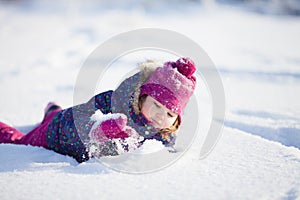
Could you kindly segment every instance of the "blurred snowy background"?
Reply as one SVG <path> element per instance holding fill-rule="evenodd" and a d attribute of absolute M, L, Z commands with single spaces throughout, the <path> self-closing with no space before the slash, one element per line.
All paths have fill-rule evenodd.
<path fill-rule="evenodd" d="M 43 0 L 0 1 L 0 120 L 26 131 L 41 120 L 44 108 L 48 101 L 56 100 L 64 107 L 72 106 L 73 90 L 77 75 L 86 58 L 98 45 L 117 34 L 139 28 L 161 28 L 176 31 L 187 36 L 199 44 L 212 59 L 220 73 L 224 85 L 226 97 L 226 117 L 222 136 L 213 152 L 204 160 L 198 160 L 201 142 L 199 137 L 186 154 L 169 168 L 150 174 L 136 175 L 118 173 L 92 160 L 86 163 L 78 164 L 72 159 L 41 148 L 0 144 L 0 199 L 121 199 L 183 199 L 300 199 L 300 193 L 300 49 L 300 0 L 294 0 L 167 0 L 161 1 L 139 0 L 126 1 L 118 0 L 107 1 L 101 0 L 72 1 L 64 0 L 57 1 Z M 209 98 L 204 96 L 200 101 L 205 105 L 209 105 Z M 202 115 L 209 115 L 209 111 L 204 108 Z M 136 64 L 124 61 L 124 66 Z M 200 132 L 206 132 L 205 128 L 200 128 Z"/>

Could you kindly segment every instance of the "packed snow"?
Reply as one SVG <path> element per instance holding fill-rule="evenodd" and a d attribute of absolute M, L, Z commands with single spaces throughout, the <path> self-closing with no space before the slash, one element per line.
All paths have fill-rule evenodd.
<path fill-rule="evenodd" d="M 300 48 L 300 18 L 296 16 L 261 14 L 230 5 L 203 6 L 196 1 L 160 1 L 144 1 L 128 4 L 116 0 L 109 3 L 90 1 L 83 2 L 79 1 L 56 1 L 27 1 L 0 2 L 0 120 L 28 133 L 43 117 L 43 110 L 49 101 L 55 101 L 64 107 L 72 106 L 74 87 L 78 73 L 85 60 L 94 49 L 108 39 L 123 32 L 141 28 L 159 28 L 172 30 L 185 35 L 199 44 L 215 63 L 224 84 L 226 99 L 226 116 L 221 136 L 212 152 L 205 159 L 198 159 L 204 136 L 208 129 L 211 115 L 211 102 L 203 80 L 199 81 L 198 89 L 203 92 L 198 100 L 201 110 L 198 134 L 191 146 L 176 162 L 152 173 L 134 174 L 118 172 L 103 164 L 95 159 L 79 164 L 73 159 L 39 147 L 5 144 L 0 144 L 0 199 L 164 199 L 300 199 Z M 147 59 L 151 56 L 145 53 L 131 58 L 121 60 L 111 74 L 109 70 L 107 80 L 117 80 L 136 64 L 133 58 Z M 161 150 L 161 144 L 154 141 L 149 141 L 138 151 L 142 152 Z M 119 82 L 110 83 L 96 92 L 114 88 Z M 158 52 L 160 59 L 165 58 L 164 53 Z"/>

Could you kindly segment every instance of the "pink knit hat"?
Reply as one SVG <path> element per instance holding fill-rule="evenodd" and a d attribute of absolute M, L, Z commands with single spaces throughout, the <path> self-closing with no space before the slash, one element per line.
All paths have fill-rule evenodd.
<path fill-rule="evenodd" d="M 193 74 L 196 69 L 194 62 L 188 58 L 181 58 L 174 62 L 166 62 L 162 67 L 158 67 L 151 75 L 147 81 L 141 86 L 140 96 L 145 94 L 149 95 L 155 99 L 167 108 L 173 112 L 179 115 L 179 119 L 181 120 L 181 116 L 185 107 L 194 91 L 196 84 L 196 78 Z"/>

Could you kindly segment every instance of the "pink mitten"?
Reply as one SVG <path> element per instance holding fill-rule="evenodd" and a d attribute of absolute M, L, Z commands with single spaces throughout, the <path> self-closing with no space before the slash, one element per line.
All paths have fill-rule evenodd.
<path fill-rule="evenodd" d="M 108 141 L 106 140 L 110 139 L 121 138 L 125 138 L 129 137 L 130 133 L 126 125 L 127 125 L 127 117 L 123 114 L 118 114 L 120 113 L 116 114 L 112 114 L 105 117 L 109 117 L 109 118 L 99 123 L 96 122 L 94 127 L 92 128 L 91 132 L 91 136 L 94 140 L 102 142 Z"/>

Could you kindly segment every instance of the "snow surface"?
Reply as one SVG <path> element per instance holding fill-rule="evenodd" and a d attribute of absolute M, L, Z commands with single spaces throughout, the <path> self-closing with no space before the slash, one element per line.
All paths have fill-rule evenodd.
<path fill-rule="evenodd" d="M 27 132 L 43 118 L 43 110 L 49 101 L 56 101 L 64 107 L 71 106 L 75 81 L 81 66 L 90 53 L 101 43 L 117 34 L 134 29 L 148 27 L 170 29 L 186 35 L 201 45 L 214 62 L 221 74 L 226 93 L 226 119 L 222 135 L 211 155 L 199 161 L 202 134 L 207 130 L 211 114 L 209 96 L 204 88 L 199 104 L 202 109 L 198 136 L 188 151 L 177 161 L 164 169 L 151 173 L 136 175 L 117 172 L 92 159 L 85 163 L 79 164 L 72 158 L 60 155 L 42 148 L 7 144 L 0 144 L 0 199 L 157 199 L 300 199 L 300 66 L 300 37 L 300 19 L 296 17 L 264 15 L 244 11 L 228 6 L 201 7 L 195 3 L 178 3 L 174 4 L 146 1 L 130 6 L 124 3 L 119 6 L 109 3 L 88 1 L 84 4 L 79 1 L 73 1 L 71 5 L 66 0 L 54 4 L 50 1 L 17 1 L 13 3 L 0 2 L 0 120 Z M 108 80 L 119 80 L 126 72 L 121 66 L 134 66 L 132 57 L 115 64 L 119 66 L 117 73 L 111 73 Z M 160 146 L 151 141 L 145 146 L 145 150 L 153 145 L 160 150 Z M 119 83 L 110 83 L 103 88 L 110 89 Z M 181 13 L 174 9 L 180 7 Z M 144 55 L 143 59 L 149 58 Z"/>

